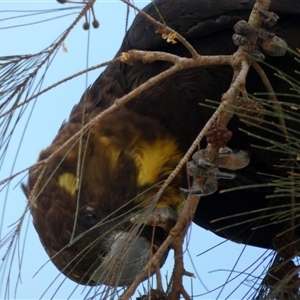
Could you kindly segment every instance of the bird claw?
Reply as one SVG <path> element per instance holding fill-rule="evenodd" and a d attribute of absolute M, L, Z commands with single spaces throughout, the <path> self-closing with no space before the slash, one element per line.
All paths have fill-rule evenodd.
<path fill-rule="evenodd" d="M 280 57 L 285 55 L 288 47 L 285 41 L 277 36 L 272 37 L 274 38 L 262 40 L 259 41 L 259 45 L 263 50 L 266 53 L 271 56 L 276 57 Z"/>
<path fill-rule="evenodd" d="M 269 28 L 274 26 L 277 22 L 279 18 L 279 16 L 278 15 L 272 12 L 267 11 L 259 9 L 259 14 L 262 19 L 262 20 L 264 27 Z"/>
<path fill-rule="evenodd" d="M 206 150 L 202 149 L 194 153 L 192 157 L 194 163 L 199 167 L 205 168 L 210 167 L 213 169 L 224 168 L 230 170 L 235 170 L 243 168 L 248 165 L 250 161 L 249 157 L 248 152 L 244 151 L 234 151 L 228 147 L 224 147 L 219 149 L 218 153 L 215 156 L 213 163 L 209 162 L 206 156 Z M 209 175 L 212 173 L 208 173 Z M 225 172 L 220 172 L 223 173 Z"/>
<path fill-rule="evenodd" d="M 212 180 L 211 176 L 210 179 L 209 177 L 204 185 L 197 184 L 195 185 L 190 189 L 180 188 L 181 191 L 185 193 L 190 195 L 201 196 L 207 196 L 212 194 L 216 192 L 218 188 L 218 183 L 216 180 Z"/>
<path fill-rule="evenodd" d="M 228 147 L 223 147 L 225 148 L 220 148 L 214 159 L 214 164 L 218 166 L 220 168 L 224 168 L 230 170 L 236 170 L 241 169 L 247 166 L 250 162 L 249 153 L 246 151 L 238 150 L 240 151 L 235 151 L 231 149 Z"/>
<path fill-rule="evenodd" d="M 249 53 L 250 57 L 254 59 L 254 60 L 258 60 L 262 61 L 265 60 L 266 57 L 265 56 L 263 53 L 256 49 L 253 50 L 253 51 Z"/>
<path fill-rule="evenodd" d="M 203 159 L 203 160 L 199 161 L 199 165 L 193 161 L 188 162 L 187 166 L 187 170 L 188 174 L 192 177 L 211 177 L 217 179 L 231 179 L 235 178 L 235 174 L 220 171 L 217 166 L 208 162 Z"/>
<path fill-rule="evenodd" d="M 244 36 L 245 40 L 250 39 L 248 38 L 254 35 L 258 38 L 261 39 L 269 39 L 274 37 L 276 35 L 275 34 L 270 32 L 263 28 L 257 28 L 250 25 L 250 24 L 243 20 L 237 22 L 234 27 L 235 34 Z"/>
<path fill-rule="evenodd" d="M 207 159 L 206 154 L 204 149 L 200 150 L 193 154 L 192 161 L 189 161 L 187 165 L 187 171 L 190 176 L 194 178 L 207 177 L 207 179 L 204 185 L 196 184 L 194 182 L 192 189 L 185 189 L 181 188 L 182 191 L 189 194 L 201 196 L 206 196 L 212 194 L 217 191 L 218 187 L 218 179 L 226 179 L 228 180 L 233 179 L 237 176 L 233 173 L 225 172 L 219 170 L 219 168 L 225 168 L 229 170 L 235 170 L 243 168 L 247 166 L 250 161 L 249 157 L 248 152 L 244 151 L 234 151 L 227 147 L 223 147 L 225 148 L 220 148 L 219 152 L 215 156 L 214 162 L 212 163 Z"/>
<path fill-rule="evenodd" d="M 255 45 L 251 44 L 251 37 L 256 36 L 258 39 L 258 45 L 261 50 L 265 53 L 271 56 L 281 56 L 285 55 L 287 48 L 286 42 L 274 34 L 270 32 L 263 28 L 256 28 L 252 26 L 245 21 L 241 19 L 233 28 L 235 32 L 232 38 L 235 45 L 240 46 L 245 46 L 249 45 L 254 47 L 254 49 L 251 49 L 249 54 L 255 59 L 264 60 L 265 56 Z M 276 17 L 277 15 L 267 12 L 262 11 L 261 13 L 265 18 L 268 27 L 274 26 L 277 20 Z"/>

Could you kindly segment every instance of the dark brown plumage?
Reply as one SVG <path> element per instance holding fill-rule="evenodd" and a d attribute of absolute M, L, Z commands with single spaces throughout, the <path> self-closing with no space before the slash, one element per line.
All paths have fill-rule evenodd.
<path fill-rule="evenodd" d="M 102 266 L 112 264 L 111 258 L 103 263 L 109 256 L 121 232 L 129 233 L 137 222 L 134 216 L 142 208 L 150 207 L 161 210 L 170 224 L 165 227 L 162 221 L 155 229 L 155 246 L 159 246 L 167 235 L 184 201 L 184 197 L 178 188 L 185 185 L 185 169 L 172 183 L 156 205 L 151 202 L 155 194 L 214 111 L 202 105 L 208 99 L 219 101 L 230 85 L 232 74 L 231 68 L 227 66 L 193 68 L 179 72 L 136 97 L 124 107 L 102 119 L 98 124 L 82 136 L 82 142 L 77 144 L 68 151 L 64 149 L 57 153 L 47 166 L 34 196 L 31 200 L 34 223 L 45 249 L 57 267 L 72 279 L 82 283 L 124 285 L 132 282 L 126 272 L 118 279 L 111 279 L 113 267 L 106 269 Z M 266 248 L 272 248 L 272 240 L 279 233 L 290 227 L 291 195 L 267 199 L 266 195 L 273 195 L 275 188 L 263 186 L 221 194 L 219 192 L 202 198 L 194 219 L 195 223 L 226 238 L 243 243 Z M 210 0 L 187 1 L 155 1 L 156 9 L 151 3 L 144 10 L 158 20 L 157 8 L 167 25 L 176 30 L 186 38 L 200 54 L 207 55 L 232 54 L 237 48 L 232 42 L 233 26 L 241 19 L 247 20 L 254 2 L 237 0 L 223 1 Z M 234 149 L 249 150 L 251 159 L 249 166 L 237 172 L 237 178 L 229 181 L 220 181 L 220 190 L 245 185 L 267 184 L 271 182 L 270 176 L 260 175 L 264 173 L 287 177 L 288 168 L 277 168 L 277 164 L 291 165 L 280 160 L 291 157 L 284 152 L 288 145 L 278 125 L 278 116 L 274 116 L 272 106 L 264 100 L 259 103 L 267 110 L 262 125 L 249 127 L 235 116 L 227 127 L 234 134 L 228 145 Z M 168 68 L 170 64 L 162 62 L 147 64 L 139 62 L 133 65 L 116 62 L 107 67 L 74 108 L 69 119 L 61 128 L 52 145 L 41 153 L 39 160 L 46 158 L 81 128 L 83 115 L 85 123 L 113 104 L 114 100 L 126 94 L 153 76 Z M 127 33 L 117 54 L 133 49 L 166 51 L 182 56 L 189 56 L 188 52 L 181 44 L 170 45 L 155 32 L 155 27 L 139 14 Z M 272 2 L 270 10 L 276 12 L 281 19 L 270 30 L 287 42 L 288 46 L 295 50 L 300 44 L 300 1 L 277 0 Z M 294 71 L 299 67 L 292 53 L 288 52 L 284 57 L 266 57 L 266 64 L 273 66 L 262 65 L 276 92 L 280 94 L 290 94 L 290 84 L 275 76 L 273 67 L 296 78 Z M 153 211 L 149 221 L 143 217 L 137 227 L 140 238 L 135 246 L 145 245 L 147 251 L 156 251 L 150 245 L 154 215 Z M 251 69 L 247 82 L 247 92 L 267 92 L 257 74 Z M 297 130 L 299 124 L 297 119 L 287 118 L 286 122 L 292 139 L 299 138 Z M 40 173 L 31 171 L 28 184 L 24 189 L 29 197 Z M 287 215 L 284 222 L 273 222 L 269 214 L 284 210 Z M 148 256 L 147 252 L 134 271 L 132 277 L 144 266 Z M 269 149 L 272 139 L 283 145 L 274 152 Z M 284 96 L 279 101 L 296 103 L 294 96 Z M 230 217 L 221 221 L 212 223 L 216 218 Z M 284 110 L 292 112 L 290 105 L 285 105 Z M 259 144 L 261 148 L 253 148 L 251 144 Z M 255 136 L 265 136 L 268 140 L 259 139 Z M 69 245 L 73 235 L 78 238 Z M 252 131 L 253 136 L 240 130 Z M 293 231 L 296 236 L 300 234 L 297 228 Z M 139 229 L 142 224 L 146 225 L 145 229 Z"/>

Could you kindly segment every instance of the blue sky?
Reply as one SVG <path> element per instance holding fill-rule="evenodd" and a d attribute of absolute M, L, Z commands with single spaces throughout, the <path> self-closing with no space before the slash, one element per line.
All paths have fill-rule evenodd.
<path fill-rule="evenodd" d="M 76 78 L 57 87 L 42 95 L 28 106 L 11 139 L 4 162 L 0 167 L 0 181 L 13 173 L 21 170 L 33 164 L 36 160 L 39 152 L 50 144 L 61 124 L 68 116 L 72 108 L 79 100 L 86 87 L 96 79 L 102 70 L 98 69 L 85 75 Z M 5 288 L 10 264 L 7 259 L 1 263 L 0 276 L 0 298 L 35 299 L 44 298 L 65 299 L 69 297 L 73 299 L 83 299 L 87 290 L 60 275 L 48 292 L 44 293 L 50 284 L 60 274 L 48 259 L 35 231 L 28 215 L 22 227 L 22 232 L 18 249 L 13 257 L 9 285 L 9 289 Z M 207 252 L 205 251 L 225 241 L 214 234 L 192 225 L 186 242 L 185 261 L 187 270 L 195 273 L 194 266 L 197 270 L 197 278 L 185 281 L 186 288 L 190 293 L 191 287 L 196 299 L 225 299 L 244 279 L 240 276 L 227 285 L 219 296 L 220 289 L 202 296 L 206 291 L 201 282 L 210 290 L 215 289 L 223 284 L 229 275 L 230 270 L 235 267 L 235 272 L 232 277 L 245 269 L 261 256 L 264 251 L 253 247 L 245 247 L 228 241 Z M 92 28 L 89 32 L 82 29 L 83 20 L 81 20 L 64 42 L 67 51 L 59 50 L 48 71 L 42 86 L 44 88 L 64 78 L 91 66 L 95 65 L 113 58 L 121 43 L 125 30 L 126 7 L 123 3 L 116 1 L 100 1 L 95 4 L 96 15 L 100 23 L 100 27 L 96 30 Z M 45 14 L 38 17 L 5 19 L 9 17 L 25 15 L 17 11 L 32 10 L 47 10 L 53 8 L 62 8 L 62 5 L 54 1 L 0 1 L 1 10 L 0 15 L 0 57 L 8 55 L 33 54 L 38 52 L 54 41 L 75 18 L 77 14 L 43 23 L 13 28 L 9 26 L 29 23 L 35 20 L 57 16 L 58 13 Z M 4 212 L 1 240 L 12 227 L 8 227 L 18 220 L 25 208 L 26 200 L 20 189 L 19 183 L 26 180 L 24 173 L 11 182 L 10 186 L 0 189 L 0 212 Z M 250 288 L 244 283 L 228 299 L 241 299 Z M 166 273 L 170 276 L 172 268 L 172 251 L 162 273 L 163 278 Z M 22 257 L 22 263 L 19 283 L 15 289 L 20 268 L 18 257 Z M 4 257 L 8 244 L 5 244 L 0 250 L 0 257 Z M 139 7 L 145 6 L 148 1 L 135 1 Z M 131 11 L 130 23 L 135 12 Z M 237 260 L 241 254 L 241 260 L 235 265 Z M 253 284 L 249 279 L 248 285 Z M 72 10 L 75 14 L 79 10 Z M 75 288 L 74 294 L 70 295 Z"/>

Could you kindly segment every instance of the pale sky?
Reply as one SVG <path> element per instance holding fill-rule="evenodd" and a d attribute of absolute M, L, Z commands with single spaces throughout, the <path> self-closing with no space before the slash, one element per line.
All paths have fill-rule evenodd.
<path fill-rule="evenodd" d="M 256 279 L 251 276 L 246 283 L 241 283 L 245 277 L 239 276 L 222 289 L 216 289 L 226 282 L 232 268 L 236 268 L 230 279 L 236 276 L 257 260 L 265 251 L 251 247 L 245 247 L 228 241 L 204 254 L 196 256 L 225 241 L 212 233 L 194 226 L 190 230 L 186 245 L 185 257 L 186 269 L 195 273 L 196 278 L 185 282 L 187 291 L 194 294 L 194 299 L 226 299 L 241 299 Z M 40 151 L 50 144 L 61 124 L 68 116 L 72 108 L 79 100 L 86 87 L 97 78 L 102 70 L 97 70 L 85 75 L 81 76 L 61 85 L 39 97 L 36 102 L 31 102 L 14 132 L 3 163 L 0 160 L 0 181 L 11 174 L 34 164 Z M 84 299 L 87 290 L 61 275 L 56 279 L 60 273 L 48 259 L 28 216 L 23 224 L 21 238 L 13 256 L 8 289 L 6 284 L 11 261 L 6 259 L 0 265 L 0 298 L 21 299 L 68 299 Z M 101 25 L 97 30 L 91 28 L 90 32 L 82 30 L 82 19 L 65 41 L 66 52 L 59 50 L 48 71 L 42 86 L 44 88 L 87 67 L 92 66 L 113 58 L 120 45 L 125 32 L 126 7 L 123 3 L 116 1 L 104 1 L 98 0 L 95 6 L 96 15 Z M 13 28 L 9 27 L 62 15 L 58 12 L 39 15 L 35 17 L 19 18 L 27 10 L 45 10 L 66 7 L 53 0 L 51 1 L 0 1 L 0 56 L 37 53 L 53 42 L 74 19 L 79 10 L 66 11 L 70 16 L 42 23 Z M 4 212 L 4 217 L 1 238 L 2 240 L 12 227 L 7 227 L 18 220 L 25 208 L 26 200 L 18 184 L 26 179 L 24 173 L 11 182 L 8 188 L 0 187 L 0 212 Z M 162 271 L 162 276 L 170 276 L 172 269 L 172 252 L 170 252 L 168 261 Z M 0 258 L 4 256 L 8 245 L 0 243 Z M 18 256 L 22 258 L 21 276 L 16 288 L 19 271 L 19 261 Z M 147 1 L 135 1 L 139 7 L 145 6 Z M 203 282 L 208 290 L 216 290 L 203 296 L 206 290 L 201 281 Z M 249 273 L 260 264 L 257 263 L 245 272 Z M 1 135 L 3 128 L 3 119 L 0 119 Z M 44 293 L 53 280 L 54 282 L 48 291 Z M 19 16 L 8 21 L 7 17 Z M 131 12 L 130 23 L 135 12 Z M 24 133 L 23 142 L 19 144 Z M 197 269 L 197 276 L 193 266 Z M 236 262 L 241 254 L 240 261 Z"/>

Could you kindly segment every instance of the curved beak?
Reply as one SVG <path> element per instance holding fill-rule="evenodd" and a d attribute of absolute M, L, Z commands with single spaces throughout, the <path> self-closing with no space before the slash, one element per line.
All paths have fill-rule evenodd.
<path fill-rule="evenodd" d="M 101 264 L 90 278 L 96 282 L 100 282 L 106 285 L 115 286 L 127 286 L 131 284 L 139 273 L 140 273 L 149 261 L 151 256 L 153 255 L 151 243 L 144 237 L 137 236 L 133 241 L 129 242 L 132 238 L 132 233 L 123 232 L 119 232 L 115 234 L 113 243 L 112 243 L 110 252 L 106 255 Z M 161 266 L 163 265 L 168 253 L 165 253 L 163 261 L 161 262 Z M 149 270 L 150 276 L 154 274 L 154 270 Z"/>
<path fill-rule="evenodd" d="M 102 259 L 100 266 L 95 270 L 91 276 L 91 279 L 95 282 L 111 286 L 126 286 L 130 285 L 147 264 L 168 235 L 171 229 L 175 224 L 177 217 L 173 210 L 168 207 L 163 208 L 157 208 L 146 218 L 140 219 L 142 218 L 142 214 L 135 215 L 131 220 L 131 222 L 148 228 L 151 227 L 151 235 L 143 234 L 143 228 L 138 236 L 134 235 L 132 232 L 116 231 L 112 234 L 107 242 L 109 250 L 107 254 Z M 152 231 L 155 226 L 154 236 L 156 231 L 160 234 L 159 238 L 153 238 L 154 241 L 151 240 Z M 160 262 L 161 267 L 164 263 L 168 254 L 168 249 L 164 254 Z M 151 276 L 155 273 L 155 269 L 151 268 L 148 273 L 149 274 L 144 280 Z"/>

